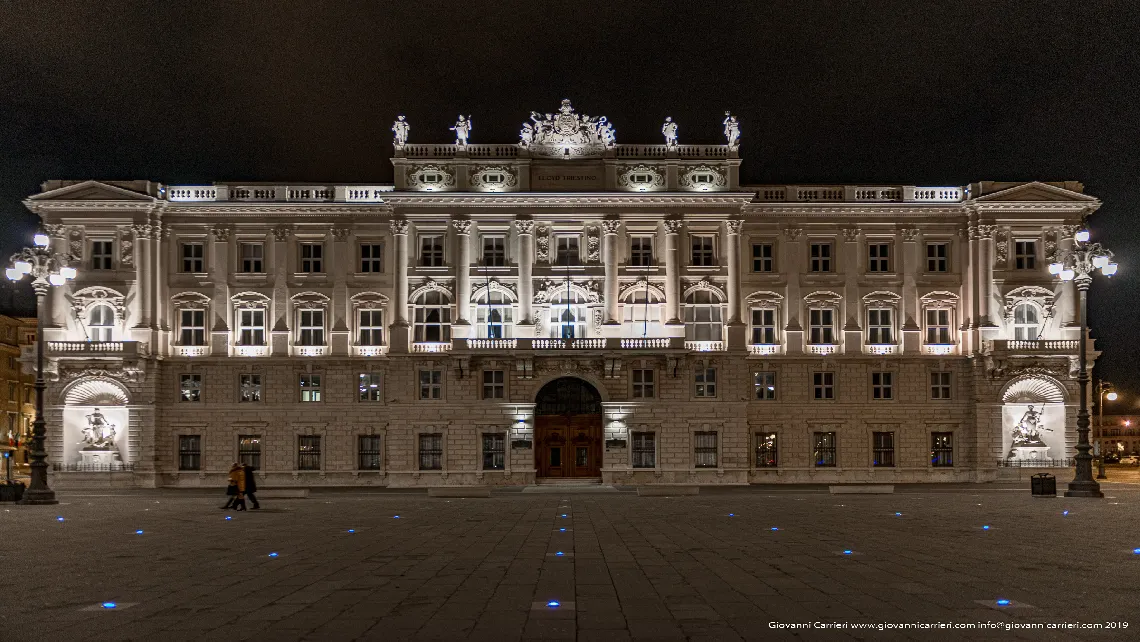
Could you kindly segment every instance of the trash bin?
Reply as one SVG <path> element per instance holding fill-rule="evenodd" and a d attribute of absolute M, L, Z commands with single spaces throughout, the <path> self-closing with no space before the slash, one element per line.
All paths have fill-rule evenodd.
<path fill-rule="evenodd" d="M 1034 497 L 1056 497 L 1056 477 L 1047 473 L 1038 473 L 1031 476 L 1031 492 Z"/>
<path fill-rule="evenodd" d="M 0 485 L 0 502 L 17 502 L 21 500 L 26 486 L 21 482 L 2 482 Z"/>

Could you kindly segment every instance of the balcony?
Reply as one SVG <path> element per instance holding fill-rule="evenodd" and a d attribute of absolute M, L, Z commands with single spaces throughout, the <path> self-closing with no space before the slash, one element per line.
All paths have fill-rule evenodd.
<path fill-rule="evenodd" d="M 540 350 L 551 350 L 576 349 L 580 350 L 587 349 L 602 349 L 606 348 L 606 339 L 598 338 L 551 339 L 535 338 L 532 342 L 533 349 Z"/>
<path fill-rule="evenodd" d="M 247 357 L 260 357 L 267 356 L 271 353 L 268 345 L 236 345 L 232 347 L 234 356 Z"/>
<path fill-rule="evenodd" d="M 867 344 L 865 347 L 868 354 L 877 355 L 891 355 L 895 354 L 899 351 L 899 347 L 894 344 Z"/>
<path fill-rule="evenodd" d="M 685 341 L 684 343 L 685 349 L 697 352 L 723 352 L 725 349 L 725 341 Z"/>
<path fill-rule="evenodd" d="M 831 355 L 837 353 L 839 346 L 836 344 L 809 344 L 807 347 L 810 354 L 822 356 Z"/>
<path fill-rule="evenodd" d="M 623 349 L 661 349 L 670 347 L 670 340 L 667 338 L 630 338 L 620 340 L 620 347 Z"/>
<path fill-rule="evenodd" d="M 472 339 L 467 339 L 466 343 L 469 350 L 514 350 L 518 348 L 519 340 L 511 338 L 509 339 L 489 339 L 476 338 Z"/>
<path fill-rule="evenodd" d="M 411 352 L 416 353 L 435 353 L 450 352 L 452 349 L 452 343 L 450 342 L 416 342 L 411 344 Z"/>
<path fill-rule="evenodd" d="M 316 357 L 325 356 L 329 351 L 328 346 L 318 345 L 301 345 L 299 346 L 295 346 L 296 354 L 303 357 Z"/>
<path fill-rule="evenodd" d="M 991 340 L 990 347 L 993 352 L 1013 352 L 1026 354 L 1049 355 L 1061 354 L 1065 355 L 1076 354 L 1079 348 L 1079 340 Z"/>
<path fill-rule="evenodd" d="M 388 353 L 388 346 L 382 345 L 356 345 L 352 347 L 354 355 L 365 357 L 374 357 L 383 356 Z"/>
<path fill-rule="evenodd" d="M 210 350 L 209 346 L 187 345 L 176 345 L 171 347 L 171 352 L 173 356 L 190 357 L 200 357 L 209 355 Z"/>
<path fill-rule="evenodd" d="M 139 342 L 135 341 L 48 341 L 45 346 L 45 354 L 55 357 L 74 357 L 78 358 L 93 357 L 107 357 L 127 359 L 134 359 L 138 357 L 138 348 Z"/>
<path fill-rule="evenodd" d="M 949 355 L 953 353 L 955 349 L 955 344 L 925 344 L 923 350 L 925 354 L 934 355 Z"/>
<path fill-rule="evenodd" d="M 779 354 L 780 350 L 780 344 L 750 344 L 748 347 L 749 354 L 753 356 L 766 356 Z"/>

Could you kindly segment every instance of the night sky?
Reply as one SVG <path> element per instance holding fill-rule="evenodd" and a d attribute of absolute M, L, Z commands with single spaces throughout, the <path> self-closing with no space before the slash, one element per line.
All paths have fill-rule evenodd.
<path fill-rule="evenodd" d="M 4 258 L 29 239 L 36 221 L 19 202 L 48 178 L 148 179 L 177 184 L 226 180 L 348 182 L 391 182 L 391 121 L 401 112 L 411 121 L 411 142 L 452 142 L 448 128 L 460 112 L 473 115 L 472 143 L 513 142 L 530 111 L 553 112 L 562 98 L 570 98 L 578 111 L 610 118 L 620 143 L 658 143 L 665 115 L 680 122 L 680 143 L 720 143 L 723 111 L 737 113 L 742 127 L 742 183 L 836 183 L 960 185 L 979 180 L 1078 180 L 1105 204 L 1092 220 L 1093 235 L 1118 253 L 1120 276 L 1094 285 L 1090 305 L 1094 334 L 1104 355 L 1096 370 L 1126 393 L 1118 409 L 1139 408 L 1140 376 L 1134 367 L 1135 302 L 1140 299 L 1140 199 L 1137 154 L 1140 136 L 1140 2 L 827 2 L 533 2 L 58 2 L 19 0 L 0 3 L 0 250 Z"/>

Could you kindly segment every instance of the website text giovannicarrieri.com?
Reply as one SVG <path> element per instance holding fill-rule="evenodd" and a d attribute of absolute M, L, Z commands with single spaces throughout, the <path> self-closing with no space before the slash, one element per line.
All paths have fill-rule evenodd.
<path fill-rule="evenodd" d="M 875 630 L 879 631 L 898 630 L 1002 630 L 1006 631 L 1023 630 L 1066 630 L 1089 629 L 1127 629 L 1130 622 L 1122 621 L 1098 622 L 1054 622 L 1050 623 L 1032 622 L 1004 622 L 996 621 L 974 622 L 917 622 L 895 623 L 839 622 L 826 622 L 822 621 L 789 623 L 769 621 L 769 629 L 788 630 Z"/>

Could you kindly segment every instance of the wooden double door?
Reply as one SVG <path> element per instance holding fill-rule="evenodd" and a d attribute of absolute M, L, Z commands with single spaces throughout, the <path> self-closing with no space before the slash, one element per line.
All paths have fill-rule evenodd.
<path fill-rule="evenodd" d="M 563 478 L 586 477 L 600 477 L 602 450 L 602 414 L 584 415 L 540 415 L 535 418 L 535 436 L 536 470 L 539 477 Z"/>

